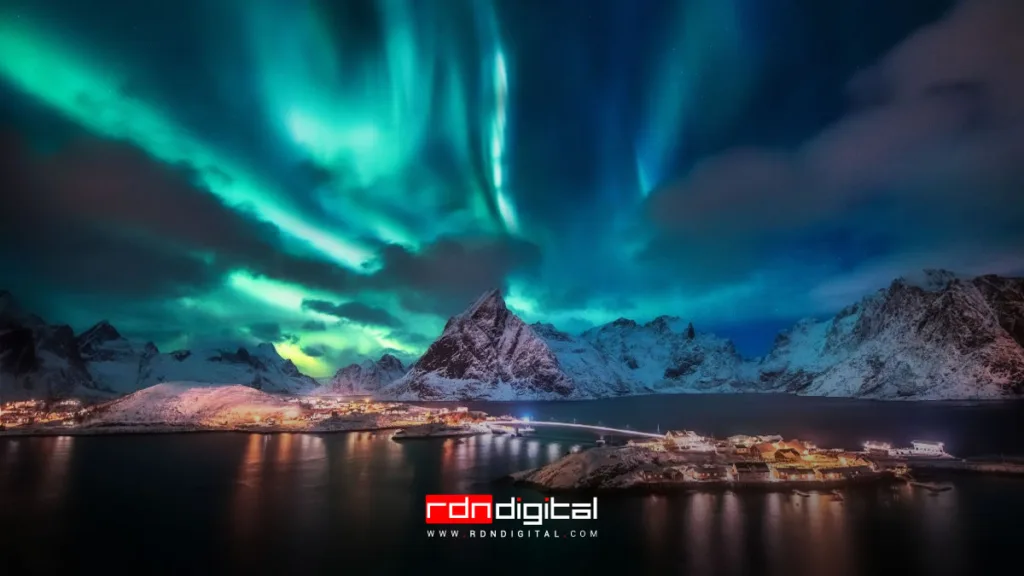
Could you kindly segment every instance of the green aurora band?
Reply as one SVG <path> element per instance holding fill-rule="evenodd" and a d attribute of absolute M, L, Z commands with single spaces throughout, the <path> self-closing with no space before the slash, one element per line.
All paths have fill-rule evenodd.
<path fill-rule="evenodd" d="M 482 56 L 469 63 L 442 31 L 445 14 L 425 22 L 412 1 L 390 0 L 380 3 L 384 20 L 383 50 L 374 55 L 341 59 L 314 7 L 303 2 L 247 4 L 244 21 L 258 65 L 265 113 L 293 146 L 296 161 L 307 160 L 338 176 L 317 191 L 325 216 L 299 207 L 272 178 L 209 142 L 156 103 L 124 89 L 134 81 L 132 65 L 86 50 L 61 30 L 43 28 L 22 13 L 0 14 L 0 78 L 15 88 L 95 135 L 133 144 L 160 161 L 192 168 L 202 186 L 229 206 L 278 227 L 294 252 L 331 261 L 358 273 L 373 272 L 377 256 L 364 239 L 371 238 L 416 250 L 442 233 L 496 234 L 517 233 L 520 227 L 504 175 L 509 78 L 505 58 L 497 38 L 497 24 L 487 2 L 474 3 Z M 220 289 L 199 299 L 185 299 L 167 304 L 237 325 L 240 311 L 258 308 L 260 317 L 294 325 L 305 320 L 338 322 L 333 318 L 302 308 L 302 300 L 318 298 L 344 303 L 348 298 L 235 270 Z M 479 98 L 490 117 L 478 141 L 489 143 L 481 161 L 490 177 L 465 183 L 461 210 L 451 210 L 451 187 L 437 177 L 402 178 L 413 169 L 428 134 L 437 122 L 467 175 L 480 152 L 473 151 L 468 103 Z M 304 346 L 319 345 L 369 354 L 388 348 L 415 355 L 423 347 L 402 342 L 384 328 L 342 320 L 327 331 L 297 332 Z M 312 375 L 325 375 L 334 367 L 305 353 L 295 342 L 277 343 L 278 350 Z M 407 328 L 431 335 L 440 329 L 442 319 L 402 312 Z M 388 294 L 363 294 L 359 301 L 399 310 L 398 301 Z M 467 85 L 472 65 L 492 77 L 489 91 Z M 432 85 L 437 78 L 443 85 L 441 102 L 432 101 L 436 94 L 421 87 Z"/>

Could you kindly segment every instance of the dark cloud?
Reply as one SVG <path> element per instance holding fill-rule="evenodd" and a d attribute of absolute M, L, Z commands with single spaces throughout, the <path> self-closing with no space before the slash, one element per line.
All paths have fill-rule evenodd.
<path fill-rule="evenodd" d="M 429 336 L 403 329 L 396 329 L 389 332 L 390 338 L 403 342 L 411 346 L 422 349 L 426 349 L 429 345 L 433 343 L 440 334 Z"/>
<path fill-rule="evenodd" d="M 298 337 L 292 334 L 283 332 L 281 326 L 275 322 L 262 322 L 252 324 L 248 327 L 250 334 L 261 341 L 274 343 L 283 342 L 297 343 Z"/>
<path fill-rule="evenodd" d="M 65 166 L 58 162 L 41 162 L 31 156 L 20 137 L 4 133 L 0 138 L 0 183 L 5 191 L 0 196 L 0 251 L 10 273 L 31 276 L 42 284 L 73 292 L 93 292 L 121 296 L 134 296 L 156 294 L 171 296 L 188 294 L 216 283 L 219 275 L 204 261 L 192 254 L 184 253 L 131 229 L 117 229 L 88 222 L 89 216 L 103 210 L 103 198 L 78 198 L 73 173 L 63 174 Z"/>
<path fill-rule="evenodd" d="M 301 347 L 303 353 L 310 357 L 317 358 L 323 357 L 334 351 L 330 347 L 320 344 Z"/>
<path fill-rule="evenodd" d="M 322 321 L 311 320 L 304 322 L 301 326 L 302 331 L 315 332 L 326 331 L 327 327 L 326 323 Z"/>
<path fill-rule="evenodd" d="M 369 278 L 369 285 L 374 288 L 400 291 L 402 303 L 409 310 L 449 315 L 463 309 L 482 293 L 490 289 L 504 287 L 507 279 L 511 273 L 532 271 L 540 262 L 540 250 L 536 245 L 511 237 L 487 238 L 456 238 L 446 237 L 424 247 L 422 251 L 415 253 L 397 245 L 386 245 L 381 252 L 381 269 Z"/>
<path fill-rule="evenodd" d="M 325 314 L 366 324 L 370 324 L 388 327 L 396 327 L 403 323 L 385 310 L 363 304 L 359 302 L 350 302 L 342 304 L 336 304 L 321 300 L 303 300 L 302 308 L 315 311 Z"/>
<path fill-rule="evenodd" d="M 0 200 L 0 236 L 7 259 L 47 284 L 72 290 L 134 296 L 177 296 L 196 292 L 215 285 L 225 271 L 242 266 L 263 275 L 343 292 L 350 282 L 350 274 L 334 264 L 292 256 L 281 250 L 278 229 L 221 203 L 219 199 L 196 184 L 195 175 L 188 170 L 163 164 L 128 144 L 81 137 L 51 156 L 33 159 L 20 138 L 5 135 L 0 142 L 0 179 L 6 192 Z"/>
<path fill-rule="evenodd" d="M 1018 72 L 1024 68 L 1024 4 L 1010 0 L 974 0 L 960 3 L 946 18 L 913 34 L 877 63 L 852 79 L 848 90 L 858 107 L 795 150 L 736 149 L 703 161 L 683 180 L 654 192 L 647 203 L 648 217 L 657 231 L 643 255 L 661 261 L 672 260 L 679 266 L 716 281 L 740 275 L 780 254 L 779 248 L 813 236 L 823 227 L 852 227 L 859 234 L 890 246 L 888 261 L 916 261 L 898 254 L 937 254 L 970 246 L 987 258 L 1024 244 L 1023 212 L 1018 197 L 1024 186 L 1024 77 Z"/>

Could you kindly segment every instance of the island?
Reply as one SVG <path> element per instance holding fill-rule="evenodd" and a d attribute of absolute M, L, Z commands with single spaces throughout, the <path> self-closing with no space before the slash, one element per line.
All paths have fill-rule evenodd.
<path fill-rule="evenodd" d="M 487 426 L 477 423 L 473 423 L 451 424 L 438 422 L 411 427 L 398 430 L 391 438 L 395 440 L 424 439 L 443 437 L 452 437 L 471 436 L 485 434 L 490 434 L 491 430 Z"/>
<path fill-rule="evenodd" d="M 937 492 L 945 487 L 915 480 L 912 473 L 921 469 L 967 469 L 965 462 L 946 453 L 941 442 L 914 441 L 911 448 L 893 449 L 887 444 L 868 442 L 862 451 L 820 448 L 809 442 L 798 440 L 785 440 L 779 435 L 750 436 L 740 435 L 721 440 L 701 436 L 691 431 L 668 432 L 664 438 L 629 442 L 623 446 L 602 446 L 571 453 L 545 466 L 512 474 L 510 478 L 514 483 L 547 492 L 582 491 L 632 491 L 659 492 L 676 490 L 754 488 L 777 490 L 821 489 L 832 489 L 848 485 L 876 482 L 907 481 Z"/>

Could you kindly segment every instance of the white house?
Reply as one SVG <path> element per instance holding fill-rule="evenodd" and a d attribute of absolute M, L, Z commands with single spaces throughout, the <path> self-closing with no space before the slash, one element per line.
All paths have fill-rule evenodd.
<path fill-rule="evenodd" d="M 944 445 L 942 442 L 924 441 L 915 440 L 911 442 L 912 446 L 912 452 L 916 454 L 934 456 L 941 456 L 946 454 L 944 450 Z"/>
<path fill-rule="evenodd" d="M 694 451 L 714 451 L 715 447 L 713 443 L 691 431 L 671 431 L 666 434 L 666 441 L 679 450 Z"/>

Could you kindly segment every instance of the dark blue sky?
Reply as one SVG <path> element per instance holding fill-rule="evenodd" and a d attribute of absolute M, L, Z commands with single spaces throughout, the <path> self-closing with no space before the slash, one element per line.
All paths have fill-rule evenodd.
<path fill-rule="evenodd" d="M 107 317 L 133 337 L 153 339 L 163 348 L 226 340 L 270 340 L 307 370 L 326 373 L 338 363 L 389 348 L 411 358 L 440 331 L 445 319 L 491 286 L 504 288 L 509 305 L 529 321 L 548 321 L 573 332 L 623 316 L 643 321 L 668 313 L 734 338 L 744 353 L 762 354 L 777 331 L 803 316 L 824 316 L 901 276 L 940 266 L 969 274 L 1021 272 L 1023 164 L 1022 8 L 1011 0 L 926 1 L 706 0 L 678 1 L 243 0 L 142 3 L 124 0 L 0 0 L 0 143 L 3 147 L 0 249 L 4 285 L 42 314 L 80 328 Z"/>

